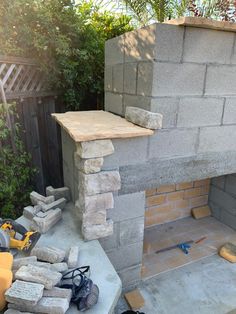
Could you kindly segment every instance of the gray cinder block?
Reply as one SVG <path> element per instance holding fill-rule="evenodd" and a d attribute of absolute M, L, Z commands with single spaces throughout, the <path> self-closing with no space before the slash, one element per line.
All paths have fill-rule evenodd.
<path fill-rule="evenodd" d="M 125 63 L 124 66 L 124 93 L 132 94 L 136 94 L 137 78 L 137 63 Z M 116 75 L 116 73 L 113 74 Z"/>
<path fill-rule="evenodd" d="M 116 64 L 118 65 L 114 65 L 112 70 L 113 72 L 113 78 L 112 83 L 113 89 L 112 89 L 114 93 L 123 93 L 124 87 L 124 65 L 122 64 Z"/>
<path fill-rule="evenodd" d="M 225 192 L 221 190 L 216 187 L 212 186 L 210 192 L 210 201 L 214 202 L 217 205 L 222 209 L 223 209 L 229 212 L 230 214 L 235 215 L 236 215 L 236 199 L 230 195 Z"/>
<path fill-rule="evenodd" d="M 105 43 L 105 64 L 108 65 L 112 65 L 122 63 L 124 62 L 124 39 L 125 35 L 123 35 L 107 40 Z"/>
<path fill-rule="evenodd" d="M 143 241 L 144 231 L 144 217 L 138 217 L 140 218 L 136 218 L 128 220 L 127 220 L 120 222 L 120 244 L 121 246 L 125 246 L 125 245 L 138 242 Z"/>
<path fill-rule="evenodd" d="M 225 176 L 218 176 L 220 177 L 215 177 L 211 179 L 211 185 L 213 185 L 223 190 L 224 190 L 225 184 Z"/>
<path fill-rule="evenodd" d="M 112 91 L 113 88 L 112 83 L 112 66 L 105 66 L 104 75 L 104 90 L 107 91 Z"/>
<path fill-rule="evenodd" d="M 225 107 L 224 109 L 223 124 L 236 124 L 236 97 L 228 97 L 230 98 L 226 98 Z"/>
<path fill-rule="evenodd" d="M 137 87 L 137 93 L 138 95 L 147 96 L 151 96 L 152 94 L 152 89 L 153 73 L 153 69 L 154 67 L 153 62 L 140 62 L 138 65 Z"/>
<path fill-rule="evenodd" d="M 141 269 L 142 265 L 140 263 L 139 265 L 135 265 L 137 266 L 130 267 L 118 272 L 119 275 L 122 281 L 122 285 L 123 289 L 125 289 L 129 286 L 135 284 L 141 280 Z"/>
<path fill-rule="evenodd" d="M 125 97 L 121 94 L 117 94 L 109 92 L 106 92 L 105 95 L 105 110 L 109 112 L 117 114 L 121 116 L 123 113 L 123 97 Z"/>

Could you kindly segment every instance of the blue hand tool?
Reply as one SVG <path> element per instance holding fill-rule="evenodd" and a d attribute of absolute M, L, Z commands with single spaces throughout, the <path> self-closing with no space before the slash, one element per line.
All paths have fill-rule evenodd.
<path fill-rule="evenodd" d="M 191 249 L 191 245 L 187 243 L 180 243 L 179 245 L 178 243 L 178 248 L 179 248 L 186 254 L 190 253 L 189 252 L 190 247 Z"/>

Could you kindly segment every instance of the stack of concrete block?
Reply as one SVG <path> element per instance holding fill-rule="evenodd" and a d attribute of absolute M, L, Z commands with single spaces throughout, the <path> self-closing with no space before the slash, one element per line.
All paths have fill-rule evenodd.
<path fill-rule="evenodd" d="M 6 291 L 5 296 L 7 302 L 9 302 L 6 314 L 18 314 L 22 312 L 57 314 L 64 314 L 69 308 L 72 292 L 70 289 L 65 289 L 57 287 L 62 277 L 62 274 L 70 269 L 78 266 L 78 262 L 79 248 L 76 246 L 72 246 L 67 253 L 63 250 L 53 247 L 36 247 L 31 252 L 31 256 L 14 259 L 13 267 L 14 279 L 15 280 L 11 287 Z"/>
<path fill-rule="evenodd" d="M 70 200 L 70 193 L 69 188 L 65 187 L 55 189 L 50 186 L 46 188 L 46 197 L 34 191 L 30 193 L 30 198 L 33 206 L 28 206 L 24 208 L 23 215 L 28 219 L 32 221 L 31 229 L 37 231 L 41 233 L 45 233 L 53 227 L 62 217 L 62 211 L 66 204 L 66 202 Z"/>
<path fill-rule="evenodd" d="M 79 198 L 76 203 L 76 207 L 78 208 L 82 222 L 82 232 L 85 239 L 90 240 L 108 236 L 113 233 L 113 222 L 107 218 L 107 209 L 113 208 L 114 204 L 113 196 L 112 192 L 119 190 L 121 185 L 120 180 L 120 176 L 118 171 L 101 171 L 104 157 L 114 153 L 114 148 L 111 140 L 95 140 L 93 141 L 77 143 L 77 151 L 75 152 L 74 159 L 75 166 L 78 172 L 79 182 Z"/>

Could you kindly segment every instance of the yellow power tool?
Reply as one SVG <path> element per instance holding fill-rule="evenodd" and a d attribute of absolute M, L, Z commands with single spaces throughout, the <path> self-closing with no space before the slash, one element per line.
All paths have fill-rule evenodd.
<path fill-rule="evenodd" d="M 10 249 L 17 249 L 23 251 L 30 251 L 35 245 L 39 239 L 41 235 L 39 232 L 31 231 L 29 231 L 23 226 L 17 222 L 11 219 L 0 219 L 0 251 L 7 251 Z"/>

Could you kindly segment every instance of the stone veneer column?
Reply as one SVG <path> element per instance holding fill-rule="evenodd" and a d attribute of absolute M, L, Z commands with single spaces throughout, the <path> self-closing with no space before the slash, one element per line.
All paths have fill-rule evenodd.
<path fill-rule="evenodd" d="M 103 157 L 113 154 L 114 148 L 111 140 L 95 140 L 93 141 L 77 143 L 76 145 L 77 149 L 74 155 L 75 169 L 77 169 L 79 174 L 78 177 L 78 183 L 79 195 L 75 205 L 78 208 L 82 222 L 82 233 L 86 241 L 87 240 L 91 240 L 109 236 L 113 234 L 113 222 L 111 219 L 107 219 L 107 209 L 110 209 L 114 207 L 114 201 L 112 192 L 120 190 L 121 184 L 120 176 L 118 171 L 101 171 L 104 159 Z"/>

